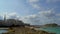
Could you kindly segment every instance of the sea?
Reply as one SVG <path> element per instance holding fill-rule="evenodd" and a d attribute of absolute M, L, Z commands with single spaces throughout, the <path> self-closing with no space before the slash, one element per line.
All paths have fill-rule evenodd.
<path fill-rule="evenodd" d="M 60 27 L 43 27 L 45 28 L 41 27 L 43 28 L 36 28 L 37 30 L 41 30 L 46 31 L 51 33 L 52 32 L 53 33 L 60 34 Z M 4 29 L 0 29 L 0 34 L 7 32 L 8 31 Z"/>
<path fill-rule="evenodd" d="M 8 30 L 2 29 L 0 29 L 0 34 L 8 32 Z"/>
<path fill-rule="evenodd" d="M 52 32 L 53 33 L 60 34 L 60 27 L 48 27 L 44 28 L 36 28 L 37 30 L 41 30 L 46 31 L 51 33 Z"/>

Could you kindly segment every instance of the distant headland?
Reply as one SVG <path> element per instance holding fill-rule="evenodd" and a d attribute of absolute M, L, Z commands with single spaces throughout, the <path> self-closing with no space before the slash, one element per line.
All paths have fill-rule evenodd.
<path fill-rule="evenodd" d="M 45 24 L 44 27 L 58 27 L 59 25 L 55 23 L 50 23 L 52 24 Z"/>

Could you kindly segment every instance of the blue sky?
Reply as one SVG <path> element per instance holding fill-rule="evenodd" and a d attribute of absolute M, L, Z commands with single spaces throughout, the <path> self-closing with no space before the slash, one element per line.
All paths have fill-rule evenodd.
<path fill-rule="evenodd" d="M 5 13 L 8 19 L 9 18 L 18 18 L 26 23 L 34 24 L 35 26 L 35 24 L 38 25 L 50 23 L 55 23 L 60 24 L 59 21 L 60 23 L 60 0 L 0 0 L 0 18 L 1 20 Z"/>

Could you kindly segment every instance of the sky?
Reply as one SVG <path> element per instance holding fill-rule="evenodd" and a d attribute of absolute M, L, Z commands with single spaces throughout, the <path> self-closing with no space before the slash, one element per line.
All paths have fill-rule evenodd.
<path fill-rule="evenodd" d="M 0 19 L 4 19 L 3 18 L 5 14 L 8 20 L 10 18 L 22 20 L 24 23 L 28 23 L 34 25 L 40 25 L 52 23 L 56 23 L 60 25 L 60 0 L 0 0 Z"/>

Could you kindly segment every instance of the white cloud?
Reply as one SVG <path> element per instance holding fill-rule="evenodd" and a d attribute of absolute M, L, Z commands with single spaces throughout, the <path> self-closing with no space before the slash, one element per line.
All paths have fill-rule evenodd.
<path fill-rule="evenodd" d="M 5 12 L 1 14 L 0 15 L 0 16 L 4 18 L 5 15 L 7 19 L 11 18 L 15 19 L 19 18 L 19 16 L 17 12 Z"/>
<path fill-rule="evenodd" d="M 41 7 L 37 4 L 32 4 L 32 7 L 36 9 L 39 9 L 39 11 Z"/>
<path fill-rule="evenodd" d="M 9 18 L 13 19 L 17 19 L 21 17 L 17 14 L 19 13 L 13 12 L 11 14 L 10 12 L 7 16 L 8 20 Z"/>
<path fill-rule="evenodd" d="M 58 19 L 57 15 L 58 17 L 60 14 L 56 14 L 55 11 L 51 10 L 46 10 L 48 11 L 41 11 L 36 14 L 31 15 L 23 17 L 20 17 L 16 12 L 12 12 L 7 14 L 8 18 L 12 18 L 16 19 L 17 18 L 21 20 L 25 23 L 28 23 L 36 25 L 40 25 L 50 23 L 59 23 L 60 22 L 60 18 L 59 20 L 60 16 Z"/>
<path fill-rule="evenodd" d="M 56 15 L 56 16 L 60 16 L 60 13 L 59 13 L 57 14 Z"/>
<path fill-rule="evenodd" d="M 52 3 L 60 2 L 60 0 L 27 0 L 27 1 L 34 9 L 43 10 L 47 10 L 53 8 L 55 8 L 55 6 L 51 7 L 53 6 L 50 7 L 46 7 L 50 5 L 49 4 L 49 3 L 54 4 Z M 41 5 L 46 4 L 47 6 L 45 7 Z M 42 1 L 43 3 L 44 4 L 41 3 Z M 47 4 L 47 3 L 48 3 L 48 4 Z"/>
<path fill-rule="evenodd" d="M 47 3 L 52 3 L 50 2 L 54 3 L 55 2 L 59 2 L 60 0 L 46 0 Z"/>
<path fill-rule="evenodd" d="M 33 24 L 40 24 L 53 23 L 58 23 L 60 21 L 58 17 L 60 14 L 56 14 L 54 10 L 52 9 L 52 10 L 48 10 L 48 8 L 51 9 L 52 6 L 48 4 L 47 6 L 46 5 L 46 9 L 45 6 L 42 6 L 42 3 L 39 2 L 42 1 L 45 5 L 46 1 L 48 3 L 55 3 L 60 1 L 60 0 L 28 0 L 31 2 L 29 2 L 31 6 L 35 9 L 37 9 L 41 11 L 37 13 L 39 14 L 32 15 L 27 17 L 24 17 L 24 22 L 30 23 Z M 52 8 L 56 9 L 55 7 Z M 47 7 L 48 6 L 49 6 L 51 7 Z"/>
<path fill-rule="evenodd" d="M 3 19 L 6 14 L 6 19 L 15 19 L 22 20 L 24 18 L 21 16 L 16 12 L 4 12 L 0 14 L 0 19 Z"/>
<path fill-rule="evenodd" d="M 46 11 L 41 11 L 37 13 L 39 14 L 35 14 L 28 16 L 24 17 L 22 20 L 26 23 L 34 24 L 35 26 L 35 24 L 38 25 L 50 23 L 59 23 L 60 19 L 59 21 L 59 17 L 58 19 L 55 12 L 56 11 L 50 10 Z"/>
<path fill-rule="evenodd" d="M 38 0 L 26 0 L 31 3 L 40 1 Z"/>
<path fill-rule="evenodd" d="M 7 14 L 10 16 L 12 16 L 18 14 L 16 12 L 12 12 L 12 13 Z"/>
<path fill-rule="evenodd" d="M 43 8 L 37 3 L 41 0 L 27 0 L 28 2 L 34 9 L 38 9 L 39 10 Z"/>

